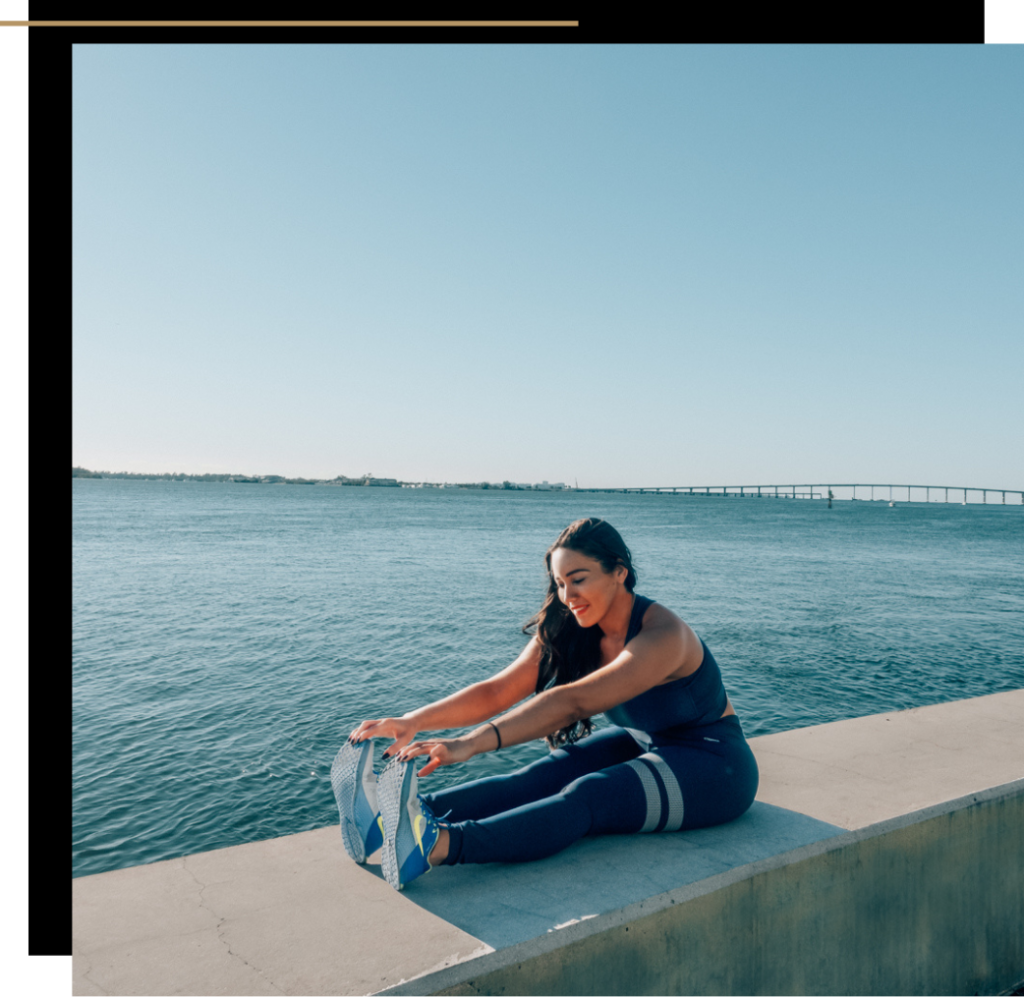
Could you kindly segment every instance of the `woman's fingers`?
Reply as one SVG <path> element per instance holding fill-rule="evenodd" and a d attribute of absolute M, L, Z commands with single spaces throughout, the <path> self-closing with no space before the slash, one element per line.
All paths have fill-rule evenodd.
<path fill-rule="evenodd" d="M 349 740 L 354 743 L 365 738 L 370 730 L 375 728 L 384 721 L 377 720 L 367 720 L 359 724 L 349 735 Z"/>
<path fill-rule="evenodd" d="M 441 765 L 441 762 L 439 758 L 433 758 L 416 774 L 421 778 L 428 775 Z"/>
<path fill-rule="evenodd" d="M 405 761 L 411 758 L 430 751 L 433 746 L 428 742 L 412 742 L 400 748 L 396 753 L 399 760 Z"/>
<path fill-rule="evenodd" d="M 365 721 L 351 733 L 349 738 L 352 743 L 357 743 L 368 738 L 387 737 L 393 738 L 393 743 L 388 746 L 384 753 L 384 757 L 391 758 L 409 743 L 417 732 L 415 726 L 409 721 L 404 718 L 389 718 L 370 721 Z"/>
<path fill-rule="evenodd" d="M 391 743 L 383 753 L 383 757 L 390 760 L 392 759 L 401 760 L 401 753 L 404 749 L 400 746 L 396 746 L 398 741 Z"/>
<path fill-rule="evenodd" d="M 394 740 L 383 753 L 383 758 L 392 758 L 396 756 L 405 748 L 413 734 L 406 734 L 396 737 Z"/>
<path fill-rule="evenodd" d="M 404 736 L 401 726 L 394 718 L 384 718 L 364 721 L 349 734 L 349 740 L 355 743 L 371 737 Z"/>
<path fill-rule="evenodd" d="M 407 744 L 392 754 L 400 761 L 410 761 L 414 758 L 423 755 L 430 756 L 425 766 L 418 772 L 418 776 L 427 776 L 441 766 L 453 764 L 460 760 L 453 750 L 453 742 L 446 740 L 434 740 L 430 741 L 417 741 Z"/>
<path fill-rule="evenodd" d="M 450 763 L 450 753 L 446 744 L 440 743 L 423 743 L 415 746 L 417 751 L 408 755 L 409 759 L 424 754 L 429 756 L 426 765 L 416 773 L 420 777 L 427 776 L 439 767 Z"/>

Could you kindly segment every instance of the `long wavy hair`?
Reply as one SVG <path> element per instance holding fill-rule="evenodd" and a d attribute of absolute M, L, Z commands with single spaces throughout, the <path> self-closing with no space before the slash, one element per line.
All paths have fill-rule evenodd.
<path fill-rule="evenodd" d="M 562 532 L 545 554 L 549 582 L 546 598 L 541 608 L 523 627 L 523 633 L 534 633 L 542 648 L 535 693 L 575 681 L 596 670 L 600 663 L 600 643 L 602 632 L 597 624 L 588 628 L 580 626 L 571 612 L 559 598 L 551 567 L 551 556 L 559 547 L 574 550 L 599 562 L 605 572 L 612 572 L 619 564 L 628 569 L 624 587 L 633 593 L 637 578 L 630 551 L 615 528 L 600 518 L 586 518 L 575 521 Z M 575 722 L 545 738 L 552 749 L 578 740 L 592 731 L 592 723 L 589 718 Z"/>

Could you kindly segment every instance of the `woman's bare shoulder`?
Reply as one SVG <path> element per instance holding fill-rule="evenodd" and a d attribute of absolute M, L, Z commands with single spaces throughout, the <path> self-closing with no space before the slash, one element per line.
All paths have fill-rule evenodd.
<path fill-rule="evenodd" d="M 697 669 L 703 660 L 703 650 L 699 638 L 689 625 L 676 614 L 666 607 L 653 602 L 644 614 L 643 629 L 655 637 L 664 637 L 671 641 L 672 645 L 681 651 L 678 667 L 672 671 L 671 679 L 684 677 Z"/>
<path fill-rule="evenodd" d="M 685 622 L 678 615 L 659 603 L 652 602 L 644 613 L 642 625 L 644 629 L 659 629 L 663 628 L 692 634 L 693 632 Z"/>

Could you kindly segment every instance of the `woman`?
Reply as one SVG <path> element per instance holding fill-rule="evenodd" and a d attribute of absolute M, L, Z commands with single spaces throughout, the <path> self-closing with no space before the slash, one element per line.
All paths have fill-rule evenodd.
<path fill-rule="evenodd" d="M 581 519 L 568 526 L 546 553 L 550 587 L 542 608 L 527 626 L 537 629 L 521 655 L 499 674 L 404 716 L 361 722 L 336 757 L 331 774 L 347 851 L 359 863 L 383 843 L 382 868 L 389 883 L 397 889 L 438 864 L 531 860 L 551 855 L 585 835 L 687 829 L 733 821 L 750 807 L 757 789 L 758 771 L 710 650 L 688 625 L 667 609 L 634 592 L 636 577 L 629 551 L 616 530 L 601 519 Z M 552 753 L 510 775 L 485 778 L 431 794 L 417 795 L 418 778 L 474 755 L 546 736 Z M 372 769 L 372 737 L 394 738 L 384 755 L 394 759 L 376 779 Z M 417 732 L 482 724 L 463 736 L 414 741 Z M 616 726 L 592 735 L 590 718 L 603 711 Z M 412 758 L 428 756 L 417 776 Z"/>

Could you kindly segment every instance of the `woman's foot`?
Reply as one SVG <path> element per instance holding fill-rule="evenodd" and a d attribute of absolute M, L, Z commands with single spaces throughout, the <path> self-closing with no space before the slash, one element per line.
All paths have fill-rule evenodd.
<path fill-rule="evenodd" d="M 381 862 L 384 876 L 393 888 L 400 891 L 407 883 L 430 870 L 434 864 L 430 860 L 443 830 L 431 811 L 417 796 L 418 779 L 413 761 L 403 762 L 395 760 L 383 770 L 378 779 L 378 796 L 384 828 L 384 838 Z M 442 850 L 447 856 L 447 839 Z"/>
<path fill-rule="evenodd" d="M 373 740 L 368 739 L 356 745 L 346 741 L 336 756 L 331 769 L 331 781 L 341 820 L 341 834 L 346 851 L 353 860 L 362 865 L 367 857 L 381 847 L 383 839 L 383 828 L 378 807 L 376 777 L 373 771 Z"/>

